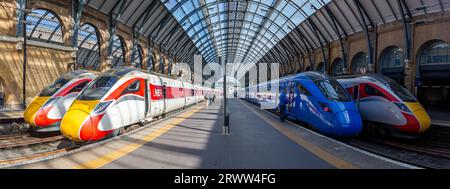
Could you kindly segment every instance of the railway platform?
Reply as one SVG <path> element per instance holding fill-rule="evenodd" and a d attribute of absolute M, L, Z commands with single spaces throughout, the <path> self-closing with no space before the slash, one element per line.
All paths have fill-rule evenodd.
<path fill-rule="evenodd" d="M 88 168 L 92 169 L 101 168 L 109 169 L 124 168 L 180 168 L 195 169 L 200 168 L 211 169 L 260 168 L 284 168 L 288 169 L 301 168 L 316 168 L 320 169 L 335 168 L 415 168 L 408 165 L 357 149 L 338 141 L 320 135 L 289 122 L 280 122 L 276 116 L 239 99 L 231 99 L 229 102 L 231 135 L 222 135 L 222 103 L 218 100 L 208 106 L 203 103 L 165 119 L 127 134 L 91 145 L 53 157 L 46 160 L 18 166 L 14 168 Z"/>
<path fill-rule="evenodd" d="M 1 110 L 0 108 L 0 122 L 5 121 L 12 119 L 19 119 L 23 118 L 23 114 L 24 110 L 6 110 L 8 109 Z"/>

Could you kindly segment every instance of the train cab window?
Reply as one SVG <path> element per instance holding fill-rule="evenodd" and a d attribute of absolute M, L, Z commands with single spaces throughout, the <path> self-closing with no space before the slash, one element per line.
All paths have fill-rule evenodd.
<path fill-rule="evenodd" d="M 315 82 L 318 88 L 327 99 L 342 102 L 346 102 L 351 101 L 351 97 L 349 96 L 347 92 L 336 80 L 332 79 L 323 79 L 325 80 L 321 80 L 315 81 Z"/>
<path fill-rule="evenodd" d="M 298 89 L 301 95 L 302 94 L 303 94 L 307 96 L 311 96 L 309 92 L 304 86 L 299 83 L 298 85 Z"/>
<path fill-rule="evenodd" d="M 114 85 L 119 79 L 117 76 L 100 76 L 90 83 L 83 91 L 78 97 L 77 99 L 82 100 L 98 100 L 102 98 Z"/>
<path fill-rule="evenodd" d="M 56 81 L 49 86 L 40 92 L 39 96 L 43 97 L 44 96 L 52 96 L 59 90 L 70 80 L 63 77 L 56 80 Z"/>
<path fill-rule="evenodd" d="M 128 86 L 126 90 L 125 89 L 124 93 L 132 92 L 136 92 L 140 90 L 140 81 L 136 81 L 134 82 Z"/>
<path fill-rule="evenodd" d="M 86 81 L 84 82 L 83 82 L 79 84 L 73 88 L 71 90 L 69 93 L 80 92 L 84 89 L 84 88 L 89 82 L 90 81 Z"/>
<path fill-rule="evenodd" d="M 387 97 L 382 93 L 382 92 L 375 88 L 369 85 L 366 85 L 365 88 L 365 92 L 367 95 L 374 96 L 379 96 L 385 98 Z"/>

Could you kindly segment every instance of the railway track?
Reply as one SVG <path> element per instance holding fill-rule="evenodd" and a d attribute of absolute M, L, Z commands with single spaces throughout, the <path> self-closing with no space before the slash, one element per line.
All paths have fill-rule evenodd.
<path fill-rule="evenodd" d="M 96 143 L 96 142 L 85 143 L 81 144 L 72 142 L 67 139 L 58 132 L 47 134 L 41 134 L 37 136 L 33 136 L 29 133 L 19 134 L 4 135 L 0 135 L 0 153 L 3 150 L 11 150 L 23 148 L 27 148 L 43 146 L 49 143 L 58 143 L 53 148 L 38 152 L 34 153 L 25 153 L 18 156 L 13 157 L 9 158 L 0 158 L 0 167 L 9 167 L 13 165 L 21 164 L 35 160 L 44 159 L 52 156 L 56 156 L 61 155 L 84 146 Z M 165 115 L 157 118 L 151 121 L 144 125 L 136 124 L 131 125 L 125 128 L 120 135 L 136 131 L 137 130 L 150 125 L 158 121 L 163 120 L 173 115 L 175 115 L 192 107 L 196 105 L 192 105 L 182 109 L 176 110 Z"/>
<path fill-rule="evenodd" d="M 28 135 L 19 136 L 15 135 L 17 136 L 5 136 L 1 138 L 0 139 L 0 150 L 4 149 L 13 148 L 23 147 L 40 144 L 44 144 L 44 143 L 60 141 L 64 139 L 65 138 L 61 135 L 46 137 L 41 138 L 35 137 Z"/>
<path fill-rule="evenodd" d="M 430 129 L 420 137 L 412 139 L 404 139 L 392 137 L 375 137 L 366 135 L 353 139 L 341 141 L 352 146 L 392 159 L 402 162 L 426 168 L 442 169 L 443 168 L 450 169 L 450 127 L 437 125 L 433 125 Z M 278 111 L 272 110 L 267 110 L 267 111 L 277 115 L 279 115 Z M 305 126 L 294 121 L 293 122 L 305 128 Z M 257 106 L 257 104 L 247 101 L 248 102 Z"/>
<path fill-rule="evenodd" d="M 450 127 L 436 125 L 432 125 L 432 127 L 421 137 L 413 139 L 403 139 L 390 137 L 378 138 L 367 136 L 347 141 L 347 143 L 353 146 L 393 159 L 422 167 L 429 168 L 440 169 L 444 168 L 446 169 L 450 168 Z"/>

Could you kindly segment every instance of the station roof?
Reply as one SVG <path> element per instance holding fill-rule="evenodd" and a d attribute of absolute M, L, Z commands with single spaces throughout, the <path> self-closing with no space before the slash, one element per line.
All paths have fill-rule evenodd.
<path fill-rule="evenodd" d="M 200 54 L 193 42 L 186 34 L 178 22 L 159 0 L 87 0 L 86 3 L 89 7 L 93 8 L 107 15 L 110 15 L 118 19 L 118 21 L 134 29 L 147 38 L 154 44 L 159 46 L 163 51 L 179 58 L 180 60 L 185 61 L 192 59 L 194 54 Z"/>
<path fill-rule="evenodd" d="M 402 19 L 399 5 L 405 7 L 406 13 L 412 16 L 434 13 L 450 9 L 450 3 L 442 0 L 388 0 L 384 1 L 366 0 L 150 0 L 86 0 L 89 6 L 109 15 L 120 15 L 119 21 L 131 27 L 139 29 L 140 33 L 146 36 L 159 45 L 167 52 L 177 56 L 182 56 L 184 60 L 192 58 L 194 54 L 202 55 L 206 63 L 218 62 L 218 57 L 224 57 L 227 62 L 255 63 L 260 62 L 272 62 L 285 63 L 290 62 L 297 57 L 330 42 L 364 30 L 365 25 L 372 27 Z"/>

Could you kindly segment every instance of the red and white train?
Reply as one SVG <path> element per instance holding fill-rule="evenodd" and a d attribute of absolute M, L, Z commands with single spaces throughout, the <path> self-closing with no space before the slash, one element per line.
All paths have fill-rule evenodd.
<path fill-rule="evenodd" d="M 220 93 L 216 90 L 199 86 L 150 73 L 127 67 L 121 67 L 107 71 L 99 76 L 84 89 L 72 104 L 62 120 L 61 125 L 61 131 L 64 136 L 73 141 L 80 142 L 85 142 L 101 140 L 106 137 L 118 135 L 121 129 L 132 124 L 146 122 L 173 111 L 184 108 L 204 100 L 206 93 L 220 95 Z"/>
<path fill-rule="evenodd" d="M 64 115 L 72 103 L 85 86 L 97 76 L 97 73 L 84 70 L 77 70 L 64 74 L 47 87 L 42 90 L 32 101 L 27 107 L 24 113 L 24 120 L 35 130 L 43 132 L 55 131 L 59 131 L 59 125 Z"/>

